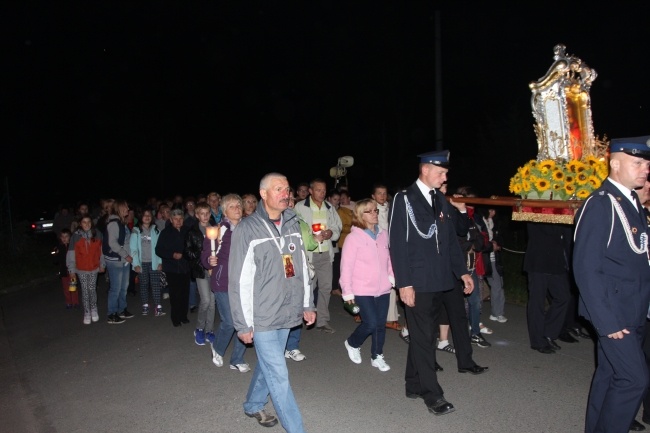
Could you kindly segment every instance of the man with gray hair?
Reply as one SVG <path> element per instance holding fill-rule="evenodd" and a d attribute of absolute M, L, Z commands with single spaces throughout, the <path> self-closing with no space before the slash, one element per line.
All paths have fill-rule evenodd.
<path fill-rule="evenodd" d="M 263 177 L 260 183 L 260 195 L 262 199 L 253 214 L 243 219 L 232 234 L 229 268 L 229 298 L 234 325 L 240 339 L 247 345 L 254 342 L 258 359 L 243 407 L 247 416 L 256 418 L 260 425 L 270 427 L 277 424 L 277 418 L 263 410 L 270 395 L 281 423 L 288 433 L 304 433 L 301 414 L 290 385 L 285 356 L 285 349 L 290 329 L 300 325 L 304 319 L 307 325 L 315 323 L 316 317 L 304 245 L 298 216 L 289 206 L 290 187 L 286 177 L 278 173 L 269 173 Z"/>

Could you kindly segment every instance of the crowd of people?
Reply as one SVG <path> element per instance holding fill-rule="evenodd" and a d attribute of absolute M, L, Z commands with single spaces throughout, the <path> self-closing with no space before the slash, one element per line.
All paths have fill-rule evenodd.
<path fill-rule="evenodd" d="M 442 370 L 435 357 L 438 351 L 455 354 L 458 373 L 484 374 L 489 368 L 474 363 L 472 346 L 483 349 L 491 346 L 484 335 L 494 332 L 481 321 L 483 301 L 481 286 L 488 285 L 491 301 L 490 321 L 506 324 L 501 253 L 503 239 L 494 208 L 475 207 L 459 197 L 477 197 L 475 189 L 467 185 L 447 194 L 448 151 L 421 154 L 417 181 L 390 197 L 386 185 L 376 184 L 368 196 L 352 202 L 348 189 L 328 190 L 326 181 L 317 178 L 292 188 L 284 174 L 270 173 L 261 178 L 259 194 L 208 194 L 162 201 L 151 199 L 139 207 L 122 200 L 102 200 L 95 216 L 87 203 L 78 205 L 74 217 L 62 211 L 56 224 L 59 241 L 57 252 L 66 308 L 83 308 L 83 324 L 98 322 L 97 275 L 104 272 L 109 284 L 106 315 L 108 324 L 121 324 L 135 315 L 128 310 L 128 294 L 141 293 L 141 315 L 166 316 L 161 299 L 169 299 L 169 316 L 174 327 L 190 324 L 189 313 L 196 312 L 192 335 L 197 346 L 210 345 L 214 365 L 222 368 L 228 345 L 233 344 L 229 367 L 244 374 L 252 370 L 244 358 L 246 348 L 254 344 L 257 361 L 243 407 L 245 414 L 267 428 L 279 423 L 289 432 L 304 432 L 300 410 L 291 389 L 286 362 L 306 360 L 299 347 L 305 325 L 332 335 L 329 306 L 332 296 L 341 296 L 358 327 L 342 343 L 352 363 L 362 364 L 362 344 L 370 337 L 370 365 L 383 373 L 390 370 L 383 351 L 387 330 L 396 330 L 409 346 L 405 369 L 405 397 L 422 400 L 433 415 L 452 413 L 456 407 L 446 399 L 436 373 Z M 561 349 L 556 339 L 571 344 L 593 336 L 597 342 L 599 361 L 589 399 L 586 431 L 621 431 L 645 429 L 633 419 L 648 389 L 648 374 L 643 346 L 649 302 L 646 288 L 650 277 L 647 261 L 647 207 L 650 203 L 649 152 L 634 141 L 612 142 L 611 173 L 601 193 L 587 200 L 577 215 L 575 231 L 561 224 L 528 223 L 529 242 L 524 265 L 529 281 L 528 326 L 531 348 L 547 356 Z M 581 315 L 594 325 L 584 330 L 576 312 L 579 303 Z M 271 397 L 277 417 L 264 408 Z M 620 301 L 607 296 L 611 284 Z M 603 220 L 610 230 L 598 230 Z M 623 192 L 628 201 L 615 197 Z M 220 325 L 215 332 L 217 311 Z M 643 201 L 633 191 L 639 188 Z"/>

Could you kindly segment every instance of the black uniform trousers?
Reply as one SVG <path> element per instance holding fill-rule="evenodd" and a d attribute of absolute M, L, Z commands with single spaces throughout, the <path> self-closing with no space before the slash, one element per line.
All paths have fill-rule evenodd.
<path fill-rule="evenodd" d="M 630 334 L 626 334 L 623 339 L 612 339 L 605 336 L 598 336 L 597 356 L 598 364 L 592 381 L 587 408 L 585 427 L 585 433 L 626 433 L 635 417 L 648 386 L 648 371 L 642 345 L 645 331 L 644 326 L 633 328 L 627 328 Z"/>
<path fill-rule="evenodd" d="M 472 358 L 473 352 L 471 344 L 470 335 L 468 331 L 469 324 L 465 307 L 464 294 L 460 286 L 448 291 L 442 292 L 442 301 L 447 317 L 448 323 L 450 327 L 456 352 L 456 356 L 458 368 L 470 368 L 476 366 Z M 474 290 L 480 290 L 480 287 L 475 287 Z"/>
<path fill-rule="evenodd" d="M 435 403 L 438 399 L 443 398 L 444 393 L 438 382 L 435 368 L 437 347 L 436 340 L 438 333 L 438 323 L 442 302 L 443 292 L 415 292 L 415 307 L 404 306 L 410 339 L 405 376 L 405 384 L 406 392 L 421 395 L 427 405 Z"/>
<path fill-rule="evenodd" d="M 527 308 L 527 315 L 530 344 L 533 349 L 538 349 L 548 345 L 546 338 L 557 339 L 563 327 L 570 296 L 570 282 L 568 274 L 552 274 L 537 272 L 528 272 L 528 280 L 529 298 Z M 549 306 L 545 311 L 545 302 L 550 295 Z"/>

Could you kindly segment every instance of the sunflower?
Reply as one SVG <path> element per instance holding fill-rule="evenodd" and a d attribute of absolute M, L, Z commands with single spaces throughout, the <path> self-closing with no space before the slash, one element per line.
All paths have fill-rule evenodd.
<path fill-rule="evenodd" d="M 568 175 L 564 176 L 564 182 L 569 183 L 575 183 L 576 179 L 576 177 L 575 176 L 571 174 L 566 174 Z"/>
<path fill-rule="evenodd" d="M 522 185 L 522 192 L 527 193 L 531 190 L 531 186 L 529 182 L 529 181 L 524 179 L 522 182 L 521 187 Z"/>
<path fill-rule="evenodd" d="M 586 199 L 591 193 L 590 191 L 584 188 L 581 188 L 577 190 L 576 195 L 579 199 Z"/>
<path fill-rule="evenodd" d="M 544 160 L 539 163 L 539 165 L 540 171 L 547 170 L 554 170 L 556 165 L 554 160 Z"/>
<path fill-rule="evenodd" d="M 537 191 L 542 192 L 548 190 L 550 187 L 550 183 L 547 179 L 541 178 L 540 178 L 536 180 L 534 184 Z"/>
<path fill-rule="evenodd" d="M 566 166 L 567 170 L 572 173 L 577 173 L 577 168 L 580 163 L 576 160 L 572 160 L 568 162 Z"/>
<path fill-rule="evenodd" d="M 595 167 L 602 162 L 601 161 L 592 155 L 588 155 L 586 158 L 586 162 L 589 166 L 594 167 Z"/>
<path fill-rule="evenodd" d="M 561 181 L 564 180 L 565 176 L 563 171 L 560 169 L 555 169 L 553 172 L 552 176 L 553 180 L 557 181 Z"/>
<path fill-rule="evenodd" d="M 568 196 L 572 196 L 575 192 L 575 186 L 572 184 L 570 184 L 566 183 L 564 189 L 566 193 Z"/>
<path fill-rule="evenodd" d="M 589 175 L 583 171 L 580 171 L 576 176 L 576 183 L 581 186 L 587 184 L 589 179 Z"/>
<path fill-rule="evenodd" d="M 602 182 L 596 175 L 592 175 L 588 177 L 588 182 L 594 190 L 599 188 L 601 185 Z"/>

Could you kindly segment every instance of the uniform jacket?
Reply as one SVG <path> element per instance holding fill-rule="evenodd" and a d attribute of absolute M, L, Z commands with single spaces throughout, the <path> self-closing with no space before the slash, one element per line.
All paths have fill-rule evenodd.
<path fill-rule="evenodd" d="M 281 227 L 277 227 L 269 218 L 262 199 L 254 213 L 242 219 L 233 232 L 230 253 L 228 291 L 234 326 L 239 333 L 292 328 L 302 323 L 304 311 L 315 311 L 306 258 L 298 219 L 293 209 L 286 209 L 283 213 Z M 289 278 L 285 277 L 283 254 L 292 256 L 296 276 Z"/>
<path fill-rule="evenodd" d="M 346 239 L 346 248 L 341 251 L 341 276 L 339 280 L 344 300 L 352 299 L 356 296 L 371 296 L 375 297 L 389 293 L 394 283 L 394 277 L 388 247 L 388 235 L 387 231 L 380 229 L 375 240 L 364 230 L 354 226 Z"/>
<path fill-rule="evenodd" d="M 458 278 L 467 273 L 464 255 L 461 251 L 457 238 L 455 227 L 451 217 L 452 207 L 444 198 L 439 200 L 441 211 L 436 217 L 432 208 L 415 183 L 408 188 L 396 194 L 392 201 L 389 228 L 390 254 L 397 288 L 412 286 L 416 292 L 432 292 L 452 290 Z M 430 227 L 437 223 L 437 243 L 435 234 L 429 239 L 422 238 L 417 229 L 425 236 L 429 231 Z M 411 205 L 413 221 L 407 208 L 405 197 Z"/>
<path fill-rule="evenodd" d="M 620 218 L 616 212 L 608 195 L 613 195 L 622 208 L 631 228 L 630 232 L 634 244 L 639 247 L 641 234 L 647 233 L 646 221 L 619 189 L 607 179 L 600 188 L 591 194 L 578 211 L 574 219 L 575 227 L 573 257 L 573 267 L 575 279 L 579 289 L 579 313 L 592 323 L 599 335 L 604 336 L 627 328 L 644 326 L 650 300 L 650 269 L 647 252 L 639 254 L 633 251 L 629 243 Z"/>
<path fill-rule="evenodd" d="M 333 262 L 335 253 L 337 248 L 336 243 L 340 236 L 342 228 L 342 223 L 337 211 L 331 204 L 326 201 L 323 201 L 323 206 L 325 206 L 327 210 L 327 229 L 332 231 L 331 244 L 329 251 L 330 262 Z M 311 208 L 311 197 L 307 197 L 306 199 L 299 202 L 295 205 L 295 212 L 311 227 L 313 220 L 313 214 Z M 308 250 L 307 255 L 311 261 L 314 253 Z"/>
<path fill-rule="evenodd" d="M 563 224 L 545 223 L 532 223 L 527 223 L 527 231 L 528 239 L 526 252 L 523 264 L 523 271 L 530 273 L 541 273 L 558 275 L 567 274 L 569 271 L 572 234 L 572 227 Z"/>

